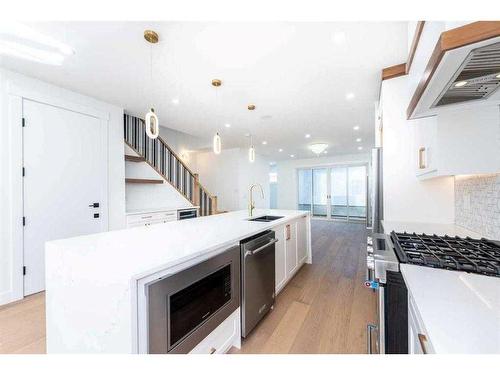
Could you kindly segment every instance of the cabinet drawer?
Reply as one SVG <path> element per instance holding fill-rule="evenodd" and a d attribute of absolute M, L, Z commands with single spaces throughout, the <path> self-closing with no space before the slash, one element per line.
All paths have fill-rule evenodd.
<path fill-rule="evenodd" d="M 225 320 L 190 352 L 192 354 L 222 354 L 228 351 L 232 345 L 240 336 L 240 309 L 238 308 Z"/>
<path fill-rule="evenodd" d="M 165 211 L 163 212 L 147 213 L 132 215 L 127 215 L 127 224 L 142 223 L 154 222 L 160 220 L 162 221 L 166 219 L 172 220 L 176 220 L 177 216 L 177 211 Z"/>

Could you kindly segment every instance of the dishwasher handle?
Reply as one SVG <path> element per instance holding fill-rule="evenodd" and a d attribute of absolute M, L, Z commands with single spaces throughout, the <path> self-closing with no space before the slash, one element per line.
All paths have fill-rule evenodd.
<path fill-rule="evenodd" d="M 249 255 L 254 255 L 260 252 L 269 246 L 279 241 L 277 240 L 279 239 L 272 239 L 272 240 L 265 244 L 261 246 L 254 250 L 245 252 L 245 257 L 247 257 Z"/>

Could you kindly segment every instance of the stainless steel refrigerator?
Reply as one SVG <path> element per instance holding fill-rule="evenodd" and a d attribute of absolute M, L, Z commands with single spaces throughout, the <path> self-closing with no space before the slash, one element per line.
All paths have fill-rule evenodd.
<path fill-rule="evenodd" d="M 371 172 L 370 195 L 370 206 L 369 225 L 372 229 L 372 233 L 381 233 L 382 229 L 381 220 L 383 220 L 383 173 L 382 166 L 383 168 L 382 147 L 372 149 L 371 164 Z"/>

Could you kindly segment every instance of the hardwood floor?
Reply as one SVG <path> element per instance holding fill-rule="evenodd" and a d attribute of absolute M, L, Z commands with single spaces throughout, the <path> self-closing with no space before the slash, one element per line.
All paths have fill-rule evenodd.
<path fill-rule="evenodd" d="M 14 354 L 18 353 L 31 354 L 41 354 L 46 352 L 45 335 L 45 295 L 44 292 L 32 295 L 20 301 L 9 304 L 4 306 L 0 306 L 0 354 L 10 353 Z"/>
<path fill-rule="evenodd" d="M 231 349 L 232 353 L 366 353 L 366 324 L 375 322 L 376 314 L 376 303 L 375 294 L 363 285 L 366 274 L 366 232 L 364 224 L 360 224 L 314 220 L 312 224 L 312 238 L 313 264 L 304 266 L 277 297 L 274 310 L 267 316 L 243 342 L 241 350 Z"/>
<path fill-rule="evenodd" d="M 376 305 L 375 294 L 363 286 L 366 269 L 366 231 L 363 224 L 356 224 L 315 220 L 312 223 L 312 238 L 313 264 L 304 266 L 278 296 L 274 309 L 255 329 L 243 343 L 241 350 L 232 349 L 230 353 L 366 353 L 366 324 L 376 321 Z M 19 302 L 0 307 L 0 353 L 45 353 L 45 297 L 43 292 L 28 297 Z"/>

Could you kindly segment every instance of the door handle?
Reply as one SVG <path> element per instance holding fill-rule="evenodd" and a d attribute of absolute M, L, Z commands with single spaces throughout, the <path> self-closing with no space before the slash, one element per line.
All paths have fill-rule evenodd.
<path fill-rule="evenodd" d="M 95 202 L 91 204 L 90 203 L 89 207 L 94 208 L 99 208 L 99 202 Z"/>
<path fill-rule="evenodd" d="M 367 327 L 367 354 L 373 354 L 372 343 L 372 333 L 376 328 L 377 330 L 377 326 L 373 324 L 368 324 Z"/>
<path fill-rule="evenodd" d="M 273 240 L 269 242 L 264 245 L 263 245 L 252 251 L 246 251 L 245 253 L 245 257 L 249 255 L 254 255 L 260 252 L 269 246 L 279 241 L 277 240 L 279 239 L 273 239 Z"/>

